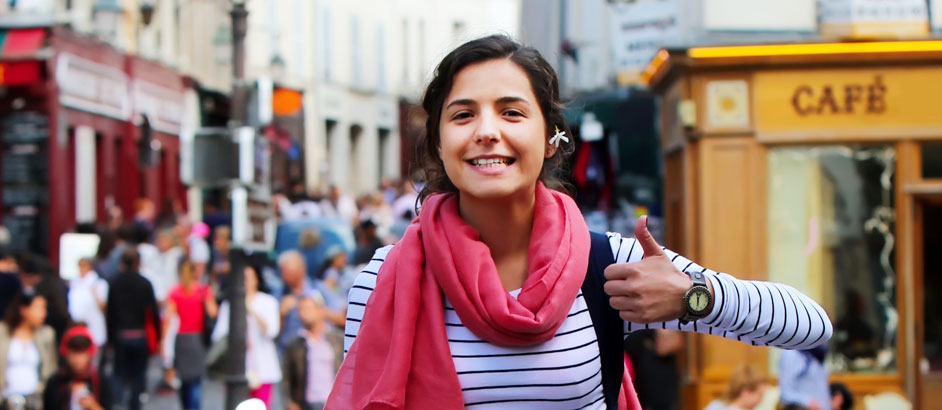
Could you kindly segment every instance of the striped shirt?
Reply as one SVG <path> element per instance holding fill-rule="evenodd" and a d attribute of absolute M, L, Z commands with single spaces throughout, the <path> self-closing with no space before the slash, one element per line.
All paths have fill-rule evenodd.
<path fill-rule="evenodd" d="M 601 382 L 601 364 L 595 331 L 581 291 L 575 300 L 567 318 L 550 341 L 533 346 L 519 347 L 496 346 L 477 337 L 465 327 L 446 298 L 445 303 L 445 321 L 447 337 L 466 406 L 475 409 L 508 409 L 540 407 L 546 409 L 604 409 L 604 401 Z M 830 338 L 832 326 L 825 312 L 817 303 L 790 286 L 766 282 L 739 280 L 729 275 L 704 268 L 675 253 L 665 249 L 667 255 L 678 269 L 686 273 L 701 271 L 713 285 L 715 300 L 713 309 L 707 317 L 687 324 L 674 321 L 649 324 L 625 323 L 626 334 L 634 330 L 656 328 L 690 331 L 721 336 L 755 345 L 764 345 L 790 349 L 805 349 L 822 344 Z M 349 294 L 344 350 L 348 351 L 357 336 L 369 297 L 376 285 L 377 273 L 392 245 L 378 250 L 371 261 L 357 278 Z M 622 238 L 618 233 L 608 233 L 616 263 L 640 261 L 643 256 L 642 248 L 634 238 Z M 518 290 L 510 292 L 516 298 Z"/>

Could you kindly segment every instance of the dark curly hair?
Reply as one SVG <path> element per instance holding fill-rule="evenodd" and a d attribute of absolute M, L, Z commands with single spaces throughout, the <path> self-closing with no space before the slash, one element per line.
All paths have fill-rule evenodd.
<path fill-rule="evenodd" d="M 419 137 L 416 146 L 416 158 L 419 168 L 419 177 L 426 184 L 419 194 L 418 203 L 422 202 L 430 195 L 437 193 L 457 193 L 457 189 L 446 173 L 443 162 L 439 155 L 441 114 L 445 100 L 451 91 L 457 74 L 470 65 L 496 59 L 508 59 L 521 68 L 526 74 L 545 121 L 546 139 L 550 138 L 557 127 L 568 136 L 572 135 L 565 121 L 559 90 L 559 82 L 555 71 L 536 49 L 521 44 L 506 35 L 492 35 L 464 43 L 444 57 L 437 67 L 423 97 L 422 105 L 427 115 L 425 133 Z M 574 150 L 574 144 L 561 144 L 552 157 L 545 159 L 539 178 L 548 188 L 571 194 L 570 186 L 567 182 L 567 160 Z"/>

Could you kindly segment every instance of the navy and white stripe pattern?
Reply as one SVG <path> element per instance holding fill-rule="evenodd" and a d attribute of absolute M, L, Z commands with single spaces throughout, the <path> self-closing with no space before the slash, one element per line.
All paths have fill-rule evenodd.
<path fill-rule="evenodd" d="M 597 339 L 581 291 L 573 304 L 568 317 L 552 340 L 542 344 L 526 347 L 507 347 L 495 346 L 477 337 L 466 329 L 446 298 L 445 303 L 446 332 L 466 406 L 475 409 L 521 409 L 538 407 L 548 409 L 604 409 L 601 381 L 601 367 Z M 625 323 L 626 332 L 647 328 L 664 328 L 718 335 L 756 345 L 767 345 L 793 349 L 806 349 L 825 342 L 831 335 L 831 325 L 822 307 L 791 287 L 774 283 L 745 281 L 706 269 L 672 252 L 665 250 L 675 265 L 684 272 L 701 272 L 711 281 L 716 298 L 713 310 L 706 318 L 684 325 L 676 321 L 651 324 Z M 373 259 L 358 276 L 349 294 L 344 350 L 348 351 L 358 333 L 369 297 L 376 284 L 377 273 L 392 245 L 377 251 Z M 609 236 L 616 263 L 639 261 L 643 255 L 640 247 L 633 238 L 627 239 L 610 232 Z"/>
<path fill-rule="evenodd" d="M 787 349 L 806 349 L 825 343 L 832 335 L 832 325 L 824 309 L 817 303 L 791 286 L 769 282 L 740 280 L 724 273 L 719 273 L 701 266 L 665 248 L 665 253 L 679 270 L 688 274 L 696 272 L 704 273 L 714 289 L 715 301 L 713 311 L 703 319 L 683 325 L 678 320 L 651 324 L 638 324 L 626 322 L 626 333 L 639 329 L 658 328 L 697 332 L 725 337 L 754 345 L 771 346 Z M 634 238 L 626 239 L 615 233 L 608 233 L 616 263 L 641 261 L 644 252 Z"/>

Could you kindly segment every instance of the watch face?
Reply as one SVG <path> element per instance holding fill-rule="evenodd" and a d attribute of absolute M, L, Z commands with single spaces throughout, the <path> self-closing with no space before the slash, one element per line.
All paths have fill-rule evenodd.
<path fill-rule="evenodd" d="M 687 302 L 688 310 L 694 313 L 703 313 L 708 307 L 710 303 L 710 296 L 707 289 L 697 287 L 690 292 Z"/>

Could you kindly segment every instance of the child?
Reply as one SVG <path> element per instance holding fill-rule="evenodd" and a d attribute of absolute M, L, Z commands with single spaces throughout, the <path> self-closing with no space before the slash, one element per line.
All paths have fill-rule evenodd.
<path fill-rule="evenodd" d="M 107 383 L 101 383 L 92 363 L 92 359 L 96 352 L 91 333 L 86 326 L 74 326 L 66 332 L 60 343 L 60 354 L 64 363 L 60 366 L 60 370 L 49 379 L 43 397 L 43 408 L 47 410 L 69 410 L 73 409 L 98 410 L 111 408 L 111 394 Z"/>
<path fill-rule="evenodd" d="M 767 378 L 754 368 L 744 365 L 735 370 L 730 378 L 725 400 L 715 400 L 708 405 L 704 410 L 751 410 L 760 404 L 768 384 Z"/>

